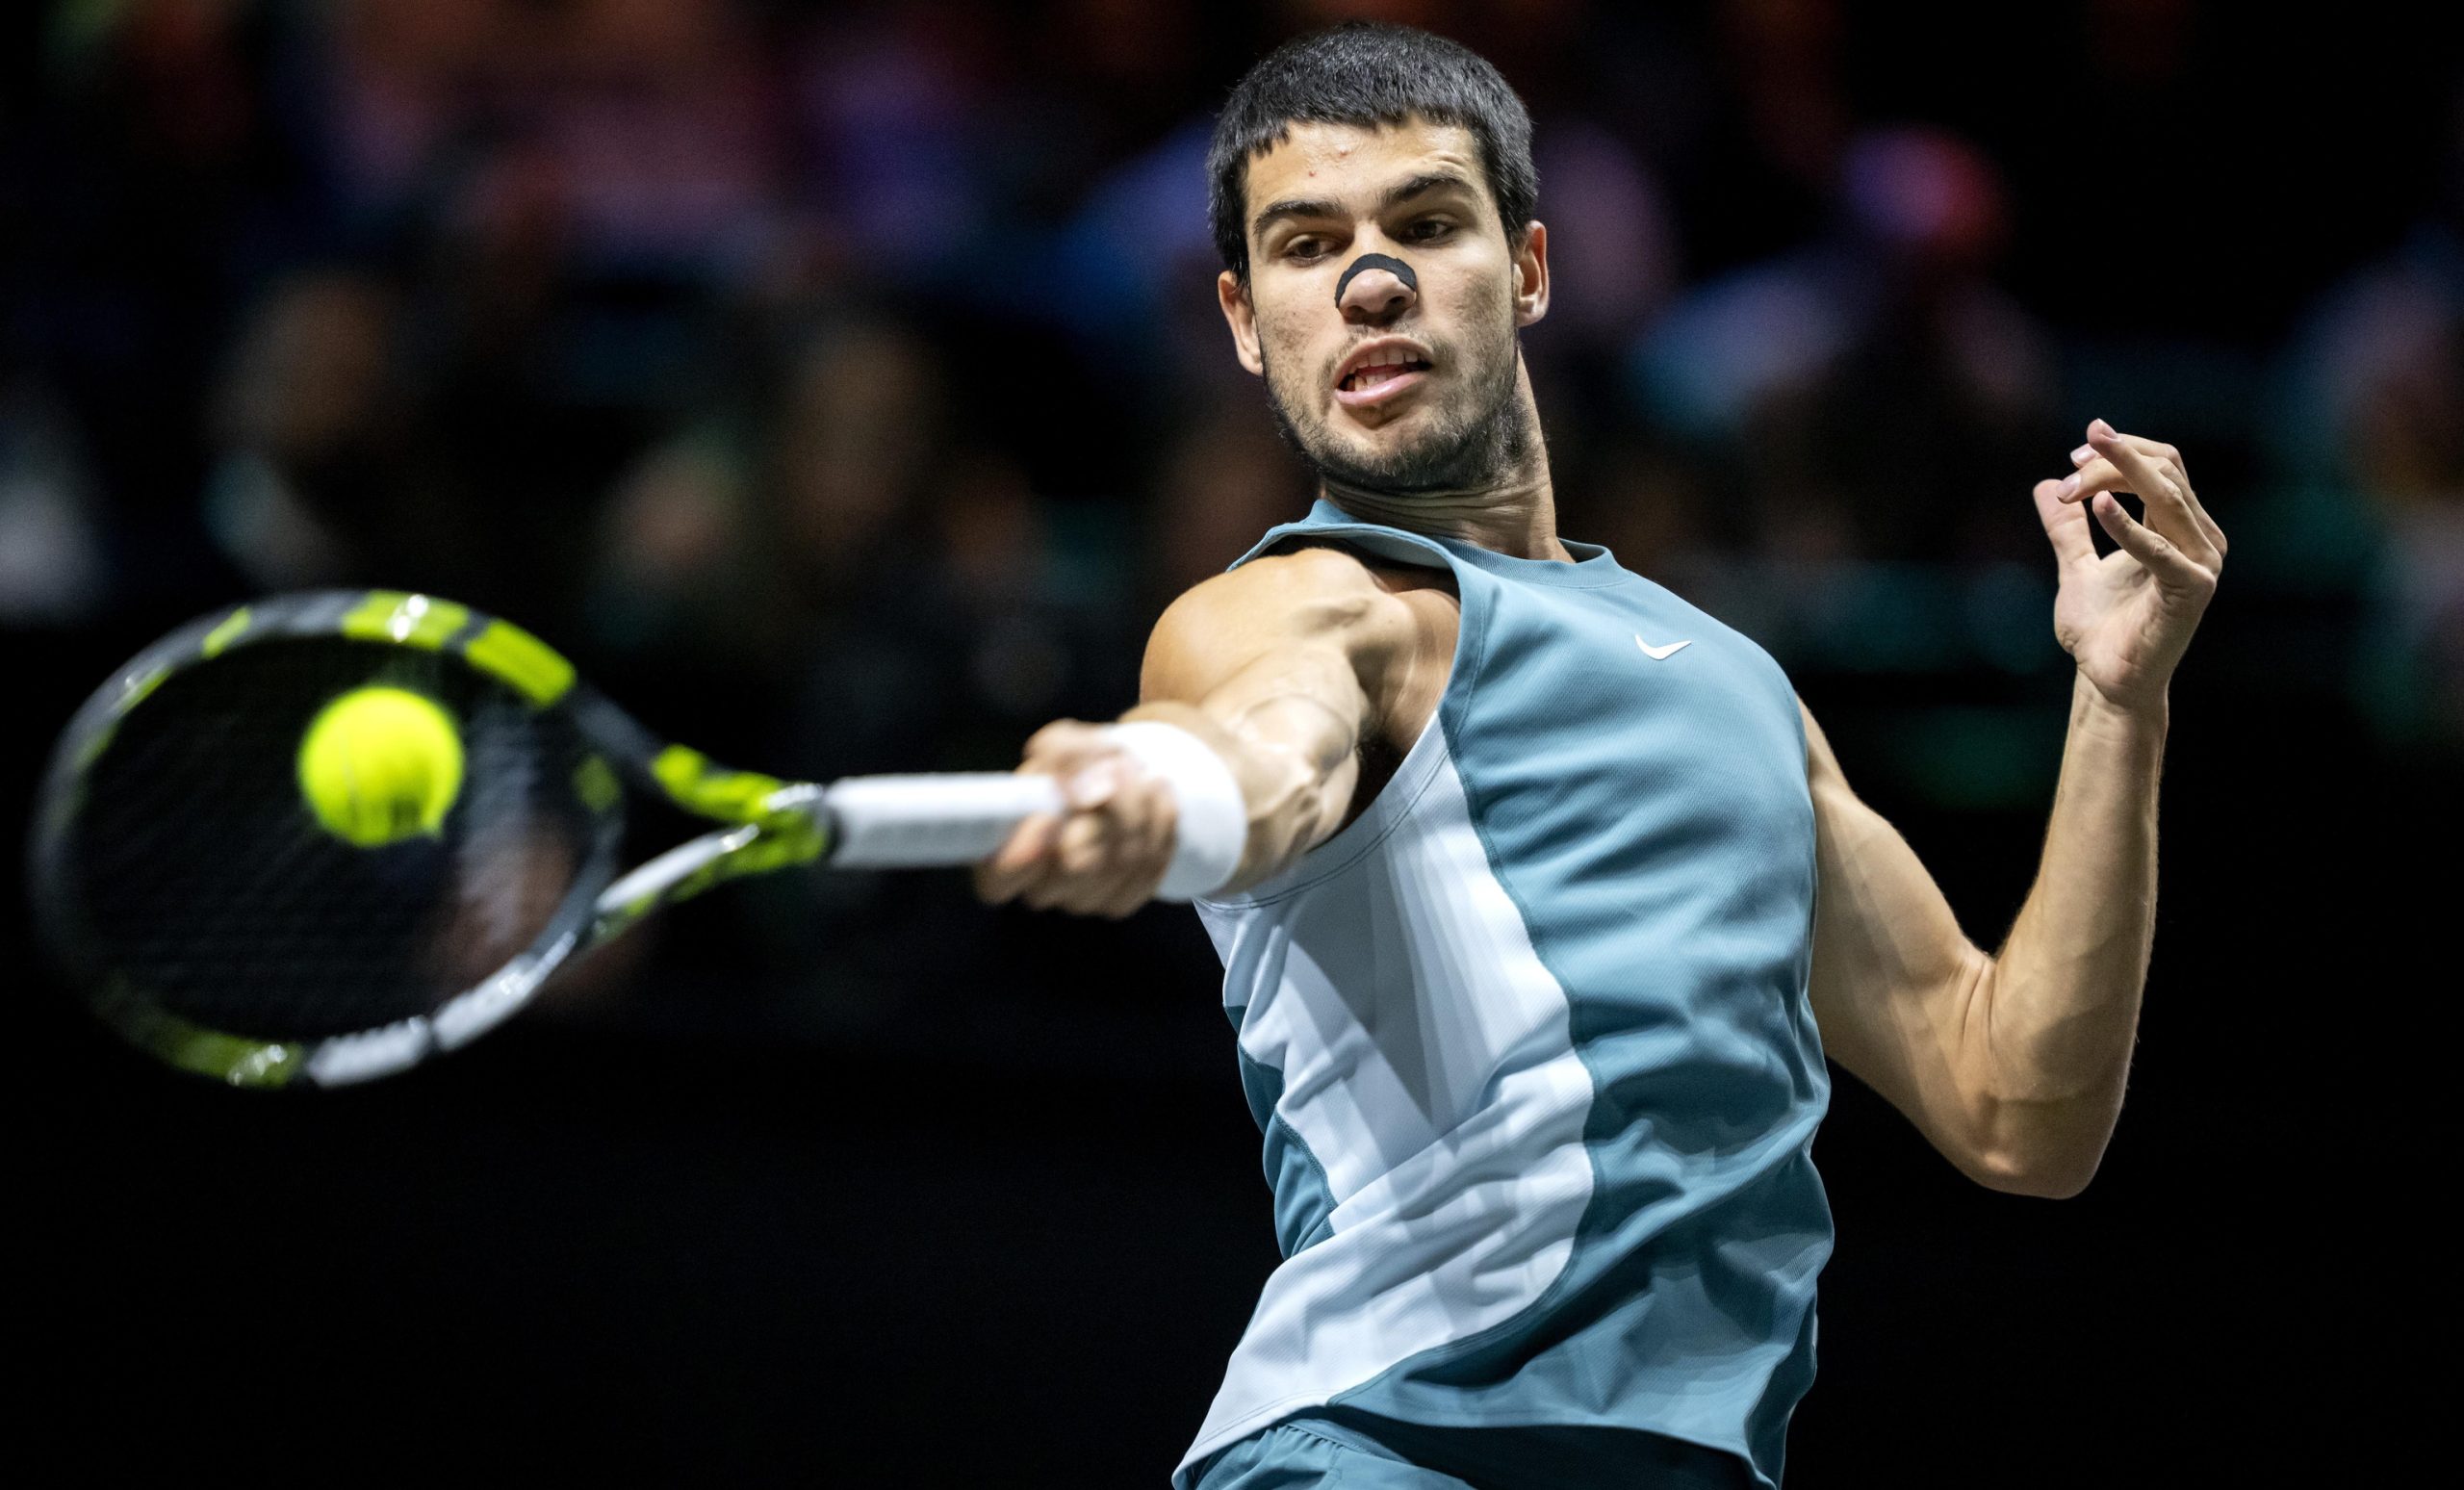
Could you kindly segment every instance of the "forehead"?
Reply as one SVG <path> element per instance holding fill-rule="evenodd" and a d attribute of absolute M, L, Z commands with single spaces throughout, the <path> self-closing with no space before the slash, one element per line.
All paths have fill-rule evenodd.
<path fill-rule="evenodd" d="M 1246 204 L 1252 218 L 1270 202 L 1299 198 L 1327 200 L 1366 209 L 1385 187 L 1426 173 L 1451 169 L 1486 190 L 1476 137 L 1460 125 L 1435 123 L 1414 116 L 1398 124 L 1363 125 L 1308 121 L 1292 123 L 1281 141 L 1247 163 Z"/>

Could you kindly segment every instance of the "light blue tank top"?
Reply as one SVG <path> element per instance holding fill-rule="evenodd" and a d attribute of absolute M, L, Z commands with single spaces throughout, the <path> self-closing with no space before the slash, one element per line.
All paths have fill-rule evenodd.
<path fill-rule="evenodd" d="M 1452 671 L 1432 722 L 1364 813 L 1274 880 L 1197 907 L 1222 960 L 1245 1088 L 1261 1128 L 1283 1253 L 1174 1485 L 1189 1490 L 1206 1460 L 1238 1439 L 1303 1412 L 1409 1431 L 1480 1428 L 1487 1485 L 1625 1483 L 1659 1439 L 1736 1455 L 1760 1484 L 1780 1484 L 1787 1420 L 1814 1375 L 1815 1277 L 1832 1249 L 1831 1213 L 1809 1153 L 1830 1089 L 1807 993 L 1817 861 L 1802 722 L 1785 674 L 1758 645 L 1589 544 L 1565 543 L 1578 561 L 1528 560 L 1354 520 L 1322 499 L 1305 519 L 1271 529 L 1242 563 L 1300 536 L 1335 538 L 1396 562 L 1451 569 L 1463 607 Z"/>

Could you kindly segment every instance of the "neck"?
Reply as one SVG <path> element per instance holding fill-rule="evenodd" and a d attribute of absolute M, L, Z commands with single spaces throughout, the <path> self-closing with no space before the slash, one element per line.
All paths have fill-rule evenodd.
<path fill-rule="evenodd" d="M 1548 458 L 1527 376 L 1518 357 L 1517 391 L 1512 417 L 1523 420 L 1527 433 L 1521 460 L 1490 481 L 1463 488 L 1422 491 L 1403 497 L 1322 476 L 1320 495 L 1354 517 L 1408 531 L 1460 540 L 1517 558 L 1574 561 L 1558 538 Z"/>

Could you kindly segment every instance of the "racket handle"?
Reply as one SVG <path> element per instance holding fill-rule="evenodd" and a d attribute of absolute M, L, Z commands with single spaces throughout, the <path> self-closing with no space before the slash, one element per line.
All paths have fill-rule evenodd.
<path fill-rule="evenodd" d="M 822 789 L 820 807 L 833 831 L 833 847 L 826 861 L 835 868 L 884 868 L 964 865 L 983 860 L 999 847 L 1021 821 L 1040 813 L 1061 813 L 1064 806 L 1057 780 L 1048 776 L 997 773 L 942 773 L 845 778 Z"/>

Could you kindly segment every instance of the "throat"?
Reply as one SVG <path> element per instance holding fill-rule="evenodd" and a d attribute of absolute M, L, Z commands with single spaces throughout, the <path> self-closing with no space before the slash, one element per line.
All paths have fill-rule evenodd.
<path fill-rule="evenodd" d="M 1527 486 L 1474 491 L 1399 494 L 1363 489 L 1324 477 L 1321 486 L 1325 499 L 1355 519 L 1430 536 L 1458 540 L 1512 557 L 1574 562 L 1574 557 L 1556 536 L 1553 490 L 1545 475 Z"/>

